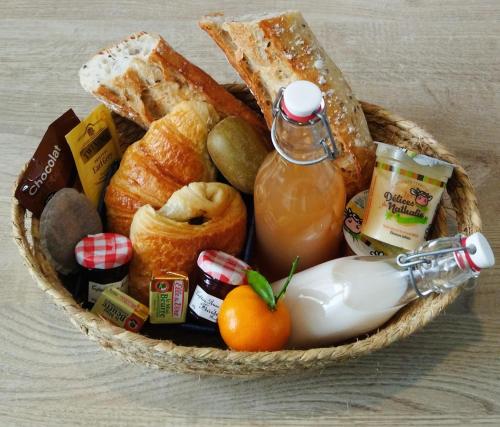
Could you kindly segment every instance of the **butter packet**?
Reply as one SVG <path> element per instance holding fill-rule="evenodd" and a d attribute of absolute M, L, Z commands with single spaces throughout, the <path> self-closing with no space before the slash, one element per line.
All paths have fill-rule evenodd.
<path fill-rule="evenodd" d="M 123 292 L 116 288 L 107 288 L 102 293 L 93 307 L 91 312 L 107 320 L 116 325 L 133 332 L 139 332 L 148 317 L 148 308 Z"/>
<path fill-rule="evenodd" d="M 99 202 L 99 198 L 105 185 L 107 172 L 114 161 L 120 159 L 120 149 L 116 129 L 109 110 L 104 105 L 100 105 L 93 110 L 90 115 L 65 136 L 71 150 L 85 195 L 90 199 L 93 204 L 97 207 Z"/>
<path fill-rule="evenodd" d="M 150 311 L 150 323 L 155 324 L 167 324 L 184 323 L 186 319 L 186 315 L 189 289 L 189 280 L 186 275 L 177 273 L 167 273 L 159 277 L 153 277 L 150 283 L 150 299 L 149 303 Z"/>

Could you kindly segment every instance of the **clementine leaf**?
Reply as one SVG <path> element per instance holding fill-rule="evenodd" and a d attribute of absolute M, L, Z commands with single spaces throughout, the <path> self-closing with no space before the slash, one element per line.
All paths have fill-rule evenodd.
<path fill-rule="evenodd" d="M 254 270 L 247 270 L 246 272 L 247 280 L 250 285 L 257 294 L 264 300 L 271 310 L 274 310 L 276 306 L 275 296 L 274 295 L 271 286 L 269 282 L 263 275 L 258 272 Z"/>

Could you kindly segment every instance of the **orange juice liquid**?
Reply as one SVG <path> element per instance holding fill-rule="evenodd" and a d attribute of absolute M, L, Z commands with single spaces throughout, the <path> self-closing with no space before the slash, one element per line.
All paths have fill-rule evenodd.
<path fill-rule="evenodd" d="M 295 256 L 300 256 L 299 271 L 335 258 L 338 254 L 342 232 L 343 215 L 346 199 L 345 188 L 342 176 L 332 161 L 326 160 L 315 165 L 301 166 L 287 162 L 276 152 L 271 152 L 260 168 L 255 182 L 254 195 L 257 240 L 256 259 L 259 269 L 272 280 L 287 276 Z"/>

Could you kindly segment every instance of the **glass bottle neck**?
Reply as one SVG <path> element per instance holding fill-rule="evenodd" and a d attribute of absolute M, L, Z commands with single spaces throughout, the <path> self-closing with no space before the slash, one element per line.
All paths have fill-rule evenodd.
<path fill-rule="evenodd" d="M 287 120 L 280 111 L 275 118 L 276 134 L 277 143 L 287 155 L 295 159 L 305 161 L 309 161 L 320 158 L 325 154 L 323 146 L 321 144 L 321 140 L 327 137 L 327 133 L 322 123 L 319 119 L 311 123 L 301 124 L 297 124 Z"/>
<path fill-rule="evenodd" d="M 380 271 L 386 276 L 382 282 L 386 284 L 384 291 L 380 294 L 380 288 L 371 286 L 363 287 L 364 298 L 350 298 L 352 284 L 345 286 L 348 291 L 347 305 L 357 310 L 364 311 L 370 311 L 396 310 L 416 299 L 425 297 L 433 293 L 444 293 L 458 287 L 465 285 L 479 276 L 479 271 L 475 270 L 461 257 L 465 258 L 459 236 L 452 238 L 441 238 L 427 242 L 413 253 L 403 254 L 395 258 L 389 257 L 354 257 L 354 259 L 365 262 L 386 264 L 389 269 L 371 269 L 379 272 L 374 275 L 374 280 L 380 281 Z M 406 266 L 402 266 L 402 261 L 400 257 L 407 258 Z"/>
<path fill-rule="evenodd" d="M 416 298 L 423 297 L 433 293 L 444 293 L 450 290 L 464 285 L 468 283 L 479 276 L 479 271 L 473 269 L 465 258 L 460 237 L 453 237 L 449 238 L 442 238 L 427 242 L 415 252 L 422 256 L 418 258 L 422 261 L 412 266 L 407 268 L 408 292 L 404 297 L 406 301 L 401 303 L 405 304 Z M 428 252 L 443 251 L 442 254 L 425 256 Z M 443 252 L 451 249 L 455 250 L 452 252 Z"/>

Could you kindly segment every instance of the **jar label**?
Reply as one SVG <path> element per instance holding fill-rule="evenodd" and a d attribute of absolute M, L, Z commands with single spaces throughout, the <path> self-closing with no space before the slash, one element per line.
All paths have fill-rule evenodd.
<path fill-rule="evenodd" d="M 96 283 L 96 282 L 89 281 L 88 286 L 88 302 L 92 303 L 96 303 L 103 291 L 108 288 L 115 288 L 120 290 L 125 293 L 127 293 L 128 287 L 128 281 L 126 280 L 128 276 L 125 277 L 125 278 L 119 281 L 105 284 Z"/>
<path fill-rule="evenodd" d="M 200 317 L 215 323 L 217 322 L 217 317 L 223 300 L 213 296 L 204 291 L 200 286 L 197 286 L 195 290 L 192 298 L 190 302 L 189 307 Z"/>
<path fill-rule="evenodd" d="M 373 256 L 395 256 L 401 253 L 402 249 L 371 238 L 362 234 L 361 229 L 363 224 L 364 212 L 368 197 L 368 189 L 359 193 L 350 200 L 347 204 L 344 212 L 343 233 L 349 249 L 348 255 Z"/>
<path fill-rule="evenodd" d="M 409 250 L 415 250 L 426 238 L 444 189 L 444 183 L 436 179 L 417 174 L 409 170 L 403 169 L 391 164 L 377 162 L 373 173 L 364 220 L 360 231 L 364 235 L 391 245 Z"/>

